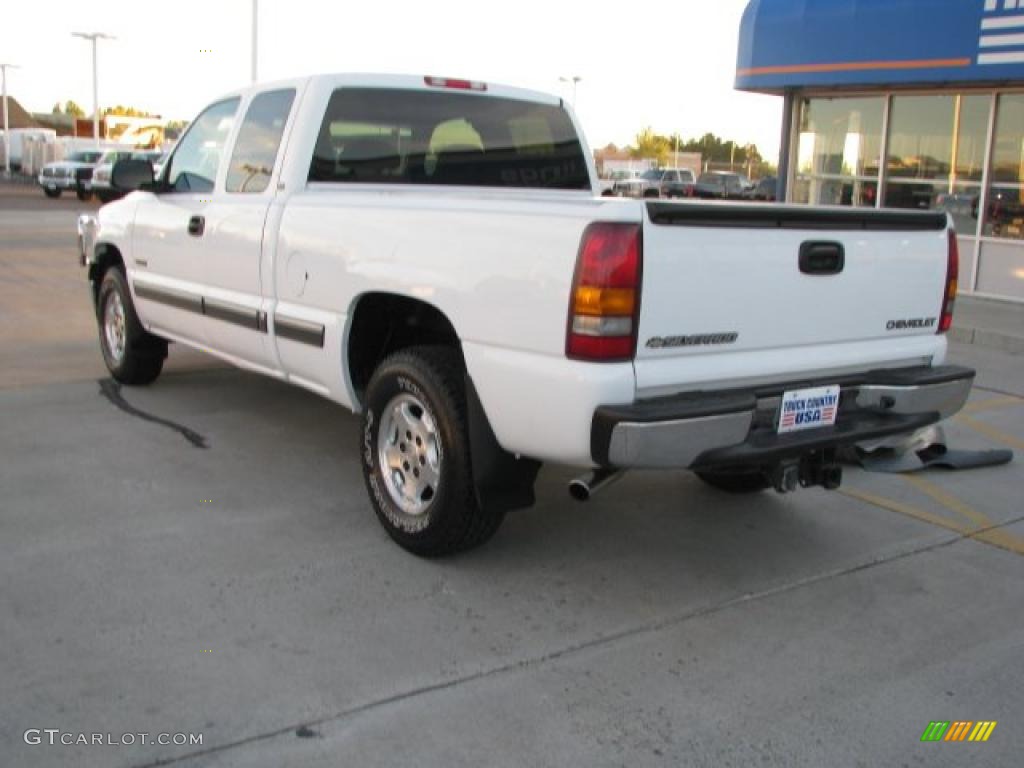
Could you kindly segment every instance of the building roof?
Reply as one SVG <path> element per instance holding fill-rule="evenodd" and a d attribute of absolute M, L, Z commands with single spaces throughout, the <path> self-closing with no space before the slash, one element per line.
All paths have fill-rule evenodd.
<path fill-rule="evenodd" d="M 735 85 L 740 90 L 779 93 L 789 88 L 813 87 L 902 86 L 940 84 L 1024 82 L 1024 0 L 750 0 L 741 22 Z"/>
<path fill-rule="evenodd" d="M 10 129 L 35 128 L 39 128 L 38 124 L 20 104 L 16 99 L 8 94 L 8 102 L 10 114 L 8 124 Z M 0 132 L 3 128 L 3 101 L 0 99 Z"/>

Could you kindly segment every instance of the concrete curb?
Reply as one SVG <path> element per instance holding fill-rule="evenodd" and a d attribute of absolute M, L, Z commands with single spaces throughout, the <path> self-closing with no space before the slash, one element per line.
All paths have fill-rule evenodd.
<path fill-rule="evenodd" d="M 950 331 L 948 336 L 950 340 L 962 343 L 977 345 L 1013 354 L 1024 355 L 1024 337 L 1016 336 L 983 329 L 953 327 Z"/>

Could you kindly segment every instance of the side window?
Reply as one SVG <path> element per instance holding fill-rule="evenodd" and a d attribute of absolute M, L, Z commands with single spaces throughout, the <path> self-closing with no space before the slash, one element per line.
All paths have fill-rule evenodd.
<path fill-rule="evenodd" d="M 206 193 L 212 191 L 226 140 L 230 132 L 240 99 L 232 98 L 212 105 L 199 115 L 189 128 L 169 160 L 169 167 L 164 177 L 172 192 L 185 193 L 191 192 Z"/>
<path fill-rule="evenodd" d="M 283 132 L 295 95 L 294 88 L 261 93 L 253 99 L 242 122 L 228 168 L 225 191 L 232 193 L 259 193 L 265 191 L 268 186 L 278 152 Z"/>

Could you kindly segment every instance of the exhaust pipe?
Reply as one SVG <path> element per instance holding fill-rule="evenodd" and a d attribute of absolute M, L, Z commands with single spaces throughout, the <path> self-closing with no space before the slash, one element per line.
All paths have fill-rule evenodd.
<path fill-rule="evenodd" d="M 569 482 L 568 488 L 570 496 L 581 503 L 590 499 L 594 494 L 610 485 L 621 478 L 624 472 L 620 470 L 602 468 L 590 472 Z"/>

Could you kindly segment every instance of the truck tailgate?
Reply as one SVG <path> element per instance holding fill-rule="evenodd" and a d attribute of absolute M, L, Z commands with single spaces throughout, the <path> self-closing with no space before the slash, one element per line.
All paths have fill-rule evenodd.
<path fill-rule="evenodd" d="M 702 387 L 702 370 L 726 372 L 739 379 L 784 380 L 812 371 L 847 370 L 852 366 L 897 364 L 921 361 L 944 351 L 944 342 L 936 337 L 946 279 L 948 242 L 946 214 L 779 206 L 703 204 L 654 202 L 647 204 L 643 235 L 643 276 L 636 362 L 637 388 L 640 396 Z"/>

